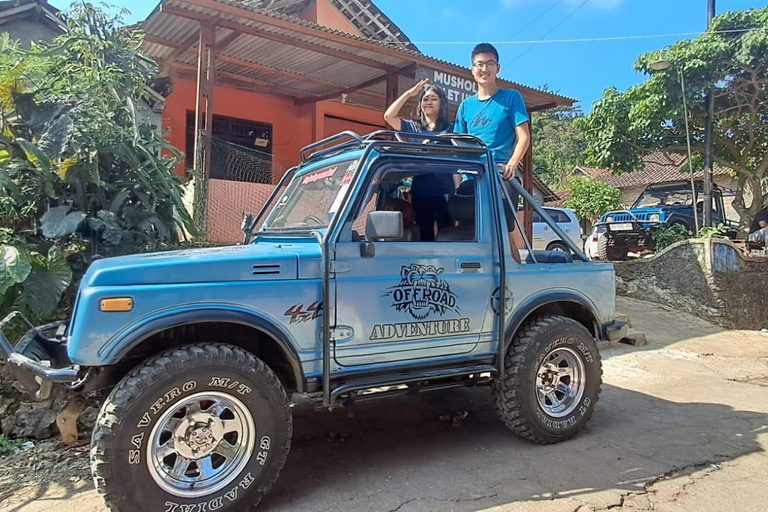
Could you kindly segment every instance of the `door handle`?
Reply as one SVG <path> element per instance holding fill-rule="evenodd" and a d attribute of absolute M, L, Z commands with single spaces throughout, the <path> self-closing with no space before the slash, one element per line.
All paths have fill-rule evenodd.
<path fill-rule="evenodd" d="M 483 270 L 482 263 L 478 261 L 462 261 L 460 264 L 460 272 L 480 272 Z"/>

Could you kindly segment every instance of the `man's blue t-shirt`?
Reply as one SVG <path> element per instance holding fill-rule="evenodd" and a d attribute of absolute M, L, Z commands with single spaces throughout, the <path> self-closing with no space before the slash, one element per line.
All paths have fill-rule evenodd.
<path fill-rule="evenodd" d="M 498 89 L 493 96 L 482 101 L 475 95 L 463 100 L 458 109 L 454 129 L 454 133 L 466 133 L 480 138 L 490 150 L 496 164 L 506 164 L 512 156 L 516 140 L 515 130 L 517 126 L 530 120 L 522 95 L 518 91 L 510 89 Z"/>

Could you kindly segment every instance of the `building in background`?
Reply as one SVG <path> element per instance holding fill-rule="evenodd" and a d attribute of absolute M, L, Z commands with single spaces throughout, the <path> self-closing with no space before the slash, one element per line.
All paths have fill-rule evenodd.
<path fill-rule="evenodd" d="M 23 46 L 28 48 L 33 41 L 49 41 L 62 33 L 65 27 L 62 21 L 57 15 L 59 10 L 48 4 L 47 0 L 11 0 L 7 1 L 0 1 L 0 33 L 8 33 L 12 39 L 20 41 Z"/>
<path fill-rule="evenodd" d="M 163 123 L 172 144 L 186 153 L 186 168 L 202 168 L 207 185 L 207 231 L 211 242 L 231 242 L 240 238 L 239 223 L 243 211 L 258 211 L 285 171 L 298 163 L 302 146 L 347 129 L 363 134 L 384 128 L 383 111 L 398 95 L 424 76 L 447 91 L 452 118 L 462 98 L 475 93 L 470 69 L 423 55 L 401 30 L 369 0 L 163 0 L 141 25 L 146 34 L 144 50 L 161 65 L 156 89 L 166 97 Z M 571 104 L 576 100 L 503 80 L 500 86 L 520 90 L 531 112 Z M 525 179 L 530 191 L 535 189 L 529 157 Z"/>

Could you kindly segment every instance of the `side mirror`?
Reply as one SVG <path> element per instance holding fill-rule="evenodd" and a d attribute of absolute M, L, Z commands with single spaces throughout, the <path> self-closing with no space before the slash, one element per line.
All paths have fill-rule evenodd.
<path fill-rule="evenodd" d="M 375 247 L 372 242 L 375 240 L 398 240 L 403 238 L 403 225 L 401 212 L 384 211 L 373 211 L 368 214 L 365 235 L 366 241 L 361 244 L 361 257 L 366 258 L 370 258 L 375 256 Z"/>
<path fill-rule="evenodd" d="M 398 211 L 371 211 L 368 215 L 366 229 L 365 233 L 367 241 L 403 239 L 403 226 L 402 213 Z"/>

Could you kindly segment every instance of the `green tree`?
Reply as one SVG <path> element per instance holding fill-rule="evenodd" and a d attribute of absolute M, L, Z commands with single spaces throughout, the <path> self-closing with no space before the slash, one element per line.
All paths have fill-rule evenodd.
<path fill-rule="evenodd" d="M 568 208 L 573 209 L 580 220 L 587 220 L 592 223 L 596 222 L 602 214 L 622 207 L 620 200 L 621 193 L 619 189 L 611 185 L 583 176 L 573 176 L 567 181 L 570 198 L 563 204 Z"/>
<path fill-rule="evenodd" d="M 704 150 L 704 130 L 707 114 L 704 98 L 707 90 L 712 87 L 715 101 L 713 156 L 716 163 L 733 171 L 739 186 L 732 206 L 739 213 L 742 229 L 746 229 L 765 199 L 764 181 L 768 173 L 768 8 L 727 12 L 715 18 L 709 31 L 694 39 L 679 41 L 663 50 L 646 53 L 638 58 L 634 69 L 648 74 L 646 81 L 622 93 L 613 87 L 606 90 L 589 115 L 578 122 L 585 132 L 588 145 L 586 152 L 588 164 L 624 172 L 642 167 L 641 158 L 646 152 L 661 150 L 685 154 L 687 150 L 682 85 L 679 76 L 683 75 L 689 114 L 692 149 L 695 153 L 695 163 L 700 167 Z M 671 61 L 671 68 L 654 73 L 649 66 L 660 59 Z"/>
<path fill-rule="evenodd" d="M 140 107 L 146 88 L 156 71 L 155 63 L 141 54 L 142 34 L 123 25 L 120 16 L 112 16 L 84 1 L 64 15 L 68 30 L 50 44 L 38 44 L 26 51 L 6 36 L 0 39 L 0 310 L 21 306 L 39 318 L 52 314 L 62 295 L 96 255 L 106 256 L 153 250 L 178 242 L 176 217 L 191 231 L 192 224 L 182 202 L 180 180 L 174 173 L 177 151 L 166 143 L 160 133 L 143 120 Z"/>
<path fill-rule="evenodd" d="M 531 123 L 534 142 L 533 147 L 533 161 L 534 171 L 547 185 L 556 190 L 565 188 L 567 177 L 571 175 L 575 166 L 583 162 L 586 143 L 583 132 L 575 124 L 575 120 L 584 116 L 580 107 L 559 107 L 554 109 L 533 113 Z"/>

